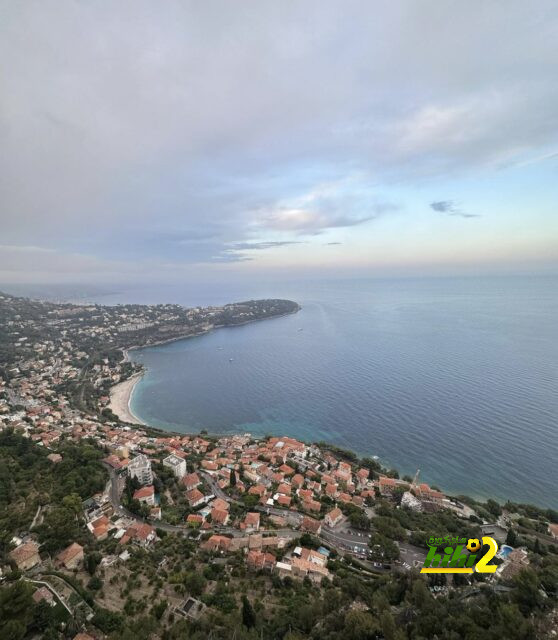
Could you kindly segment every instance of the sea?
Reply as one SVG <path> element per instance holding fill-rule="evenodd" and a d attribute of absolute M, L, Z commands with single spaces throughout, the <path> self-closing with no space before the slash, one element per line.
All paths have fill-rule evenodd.
<path fill-rule="evenodd" d="M 168 430 L 194 434 L 203 429 L 216 434 L 241 433 L 287 435 L 307 441 L 326 441 L 365 456 L 376 456 L 383 465 L 418 478 L 451 494 L 531 503 L 558 509 L 558 276 L 473 277 L 456 278 L 360 279 L 209 288 L 173 287 L 151 291 L 144 289 L 101 296 L 100 302 L 175 302 L 190 306 L 222 303 L 261 297 L 283 297 L 295 300 L 303 307 L 297 314 L 214 331 L 202 336 L 132 351 L 131 358 L 146 367 L 146 374 L 132 392 L 131 411 L 144 422 Z"/>

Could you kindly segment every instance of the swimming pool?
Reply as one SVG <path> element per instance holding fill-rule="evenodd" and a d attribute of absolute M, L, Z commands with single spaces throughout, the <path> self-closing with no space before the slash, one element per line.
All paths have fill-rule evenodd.
<path fill-rule="evenodd" d="M 509 554 L 513 551 L 513 547 L 512 547 L 508 545 L 502 545 L 497 555 L 499 557 L 503 559 L 506 559 Z"/>

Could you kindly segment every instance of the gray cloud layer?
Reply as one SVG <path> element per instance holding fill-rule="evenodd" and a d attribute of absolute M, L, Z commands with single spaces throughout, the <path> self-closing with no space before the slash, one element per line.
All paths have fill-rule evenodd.
<path fill-rule="evenodd" d="M 2 243 L 13 258 L 19 247 L 31 245 L 61 255 L 93 255 L 97 261 L 137 260 L 185 264 L 248 259 L 245 250 L 266 250 L 340 228 L 368 224 L 398 207 L 381 193 L 384 186 L 522 161 L 558 142 L 558 86 L 553 77 L 557 55 L 557 4 L 551 1 L 498 3 L 414 1 L 277 3 L 264 0 L 153 3 L 147 0 L 89 3 L 58 0 L 35 2 L 5 2 L 0 5 L 2 86 L 0 182 Z"/>

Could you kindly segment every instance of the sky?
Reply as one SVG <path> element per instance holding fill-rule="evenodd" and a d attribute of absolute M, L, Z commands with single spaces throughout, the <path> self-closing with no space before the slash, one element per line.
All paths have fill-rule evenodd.
<path fill-rule="evenodd" d="M 0 0 L 0 283 L 231 281 L 235 279 L 502 272 L 558 272 L 558 5 L 554 0 L 458 1 L 409 0 L 272 2 L 265 0 L 156 2 L 140 0 Z"/>

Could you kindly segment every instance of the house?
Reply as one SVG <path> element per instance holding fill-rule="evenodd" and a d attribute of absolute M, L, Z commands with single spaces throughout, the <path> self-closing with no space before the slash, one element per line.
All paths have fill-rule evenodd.
<path fill-rule="evenodd" d="M 71 570 L 75 569 L 83 562 L 84 556 L 84 551 L 82 546 L 74 542 L 56 556 L 56 563 L 65 567 L 66 569 Z"/>
<path fill-rule="evenodd" d="M 144 454 L 140 454 L 130 461 L 127 468 L 130 477 L 137 479 L 140 484 L 145 485 L 151 485 L 153 482 L 153 477 L 150 460 Z"/>
<path fill-rule="evenodd" d="M 366 484 L 369 477 L 369 470 L 364 468 L 360 468 L 357 473 L 358 484 L 360 485 L 364 485 Z"/>
<path fill-rule="evenodd" d="M 48 588 L 43 586 L 37 589 L 33 594 L 33 601 L 37 604 L 42 601 L 44 601 L 51 606 L 56 606 L 56 601 L 52 593 Z"/>
<path fill-rule="evenodd" d="M 260 525 L 260 514 L 257 512 L 250 512 L 246 514 L 244 521 L 240 524 L 240 528 L 247 533 L 259 531 Z"/>
<path fill-rule="evenodd" d="M 266 489 L 264 485 L 262 484 L 258 484 L 253 486 L 248 490 L 248 494 L 251 495 L 258 495 L 256 496 L 261 497 L 266 494 Z"/>
<path fill-rule="evenodd" d="M 186 519 L 187 526 L 190 527 L 196 528 L 201 526 L 204 522 L 204 518 L 199 514 L 189 514 Z"/>
<path fill-rule="evenodd" d="M 56 453 L 52 453 L 47 456 L 47 459 L 56 464 L 62 461 L 62 457 L 60 454 Z"/>
<path fill-rule="evenodd" d="M 104 541 L 107 537 L 110 524 L 110 519 L 104 515 L 92 521 L 87 524 L 88 529 L 89 529 L 97 541 Z"/>
<path fill-rule="evenodd" d="M 156 539 L 156 533 L 154 528 L 150 525 L 145 523 L 136 522 L 129 527 L 128 527 L 120 539 L 120 544 L 125 544 L 130 541 L 136 542 L 142 546 L 146 546 Z"/>
<path fill-rule="evenodd" d="M 292 478 L 291 482 L 294 487 L 299 488 L 303 486 L 305 480 L 304 478 L 301 474 L 297 474 L 292 477 Z"/>
<path fill-rule="evenodd" d="M 210 505 L 213 509 L 217 509 L 225 511 L 229 511 L 230 507 L 230 505 L 227 501 L 220 498 L 215 498 L 210 504 Z"/>
<path fill-rule="evenodd" d="M 207 551 L 228 551 L 231 544 L 231 538 L 224 536 L 216 535 L 212 535 L 209 539 L 200 545 L 200 548 Z"/>
<path fill-rule="evenodd" d="M 300 553 L 300 557 L 304 560 L 323 567 L 327 566 L 327 556 L 313 549 L 302 548 Z"/>
<path fill-rule="evenodd" d="M 195 507 L 200 505 L 205 502 L 205 496 L 197 489 L 195 488 L 186 492 L 186 497 L 191 507 Z"/>
<path fill-rule="evenodd" d="M 324 521 L 325 524 L 330 527 L 334 527 L 338 524 L 343 520 L 343 514 L 340 509 L 336 507 L 325 516 Z"/>
<path fill-rule="evenodd" d="M 25 571 L 40 563 L 39 548 L 35 542 L 31 541 L 26 543 L 22 544 L 12 551 L 9 554 L 10 559 L 16 563 L 18 570 Z"/>
<path fill-rule="evenodd" d="M 163 459 L 163 466 L 171 469 L 176 478 L 180 479 L 185 476 L 187 472 L 187 468 L 186 461 L 180 457 L 176 455 L 171 453 L 170 455 Z"/>
<path fill-rule="evenodd" d="M 291 504 L 291 497 L 289 496 L 283 495 L 279 495 L 277 498 L 277 503 L 282 507 L 288 508 Z"/>
<path fill-rule="evenodd" d="M 353 496 L 352 499 L 352 503 L 360 508 L 362 508 L 364 505 L 364 498 L 361 496 Z"/>
<path fill-rule="evenodd" d="M 215 462 L 207 460 L 201 460 L 201 465 L 205 470 L 210 471 L 216 471 L 219 469 L 219 465 Z"/>
<path fill-rule="evenodd" d="M 285 464 L 284 464 L 279 467 L 279 471 L 285 475 L 287 476 L 295 474 L 295 470 L 289 466 Z"/>
<path fill-rule="evenodd" d="M 291 489 L 290 485 L 283 483 L 282 483 L 278 486 L 277 491 L 278 494 L 287 495 L 291 495 Z"/>
<path fill-rule="evenodd" d="M 510 552 L 505 562 L 497 568 L 496 575 L 506 581 L 511 579 L 530 564 L 528 558 L 527 552 L 523 549 L 515 549 Z"/>
<path fill-rule="evenodd" d="M 246 562 L 249 568 L 256 570 L 267 569 L 272 570 L 276 563 L 276 559 L 274 555 L 270 553 L 256 550 L 250 550 L 246 557 Z"/>
<path fill-rule="evenodd" d="M 549 524 L 548 530 L 550 535 L 555 539 L 558 539 L 558 524 L 557 524 L 551 523 L 553 524 Z"/>
<path fill-rule="evenodd" d="M 324 577 L 329 577 L 329 570 L 325 567 L 303 558 L 293 557 L 291 563 L 291 576 L 301 578 L 307 577 L 314 582 L 319 584 Z"/>
<path fill-rule="evenodd" d="M 322 525 L 321 521 L 315 519 L 308 516 L 304 516 L 301 525 L 300 530 L 311 533 L 315 535 L 320 535 Z"/>
<path fill-rule="evenodd" d="M 92 636 L 86 633 L 81 632 L 74 636 L 73 640 L 94 640 L 96 639 Z"/>
<path fill-rule="evenodd" d="M 187 492 L 197 488 L 201 483 L 198 474 L 194 472 L 195 473 L 188 474 L 183 477 L 181 481 Z"/>
<path fill-rule="evenodd" d="M 153 484 L 148 486 L 142 487 L 134 492 L 133 498 L 145 504 L 151 505 L 151 506 L 155 505 L 155 492 Z"/>
<path fill-rule="evenodd" d="M 212 524 L 226 526 L 229 521 L 229 515 L 228 511 L 216 508 L 213 508 L 211 512 L 211 520 Z"/>
<path fill-rule="evenodd" d="M 311 499 L 303 502 L 303 506 L 304 510 L 319 513 L 321 509 L 321 503 L 318 501 Z"/>
<path fill-rule="evenodd" d="M 432 502 L 436 504 L 441 504 L 444 498 L 445 498 L 444 494 L 437 490 L 430 488 L 428 484 L 423 483 L 418 486 L 415 485 L 413 488 L 418 499 L 422 501 Z"/>
<path fill-rule="evenodd" d="M 395 479 L 385 476 L 381 476 L 378 482 L 379 492 L 380 490 L 381 495 L 392 495 L 396 488 L 397 484 Z"/>

